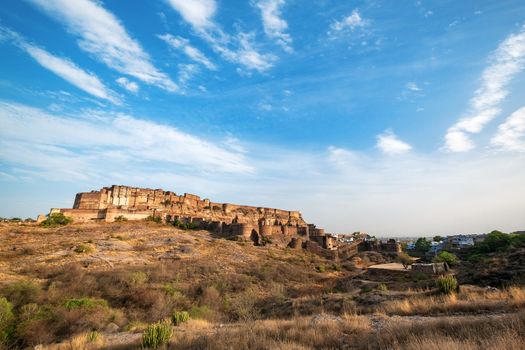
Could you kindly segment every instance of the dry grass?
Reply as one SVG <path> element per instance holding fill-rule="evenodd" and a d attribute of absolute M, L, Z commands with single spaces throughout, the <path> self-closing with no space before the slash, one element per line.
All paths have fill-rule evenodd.
<path fill-rule="evenodd" d="M 103 349 L 105 346 L 105 341 L 103 335 L 98 335 L 94 340 L 91 336 L 92 333 L 82 333 L 74 336 L 69 340 L 61 343 L 42 347 L 41 350 L 92 350 Z"/>
<path fill-rule="evenodd" d="M 487 349 L 496 350 L 503 349 L 516 350 L 525 348 L 525 313 L 521 312 L 517 314 L 495 317 L 448 317 L 422 322 L 390 322 L 384 330 L 378 333 L 376 337 L 370 337 L 367 348 L 378 349 L 390 349 L 394 350 L 401 349 L 424 349 L 437 350 L 446 349 L 454 350 Z"/>
<path fill-rule="evenodd" d="M 211 350 L 234 349 L 333 349 L 340 348 L 346 343 L 356 342 L 358 336 L 370 332 L 370 324 L 368 318 L 360 316 L 344 316 L 338 319 L 322 315 L 318 318 L 297 318 L 290 320 L 266 320 L 240 324 L 233 324 L 218 328 L 213 331 L 201 332 L 186 332 L 176 335 L 174 340 L 170 343 L 170 349 L 206 349 Z"/>
<path fill-rule="evenodd" d="M 377 308 L 377 311 L 390 315 L 431 315 L 444 314 L 467 313 L 498 312 L 511 311 L 525 307 L 525 288 L 521 287 L 512 287 L 501 290 L 486 290 L 475 287 L 463 287 L 460 293 L 447 295 L 418 295 L 408 298 L 386 302 Z"/>

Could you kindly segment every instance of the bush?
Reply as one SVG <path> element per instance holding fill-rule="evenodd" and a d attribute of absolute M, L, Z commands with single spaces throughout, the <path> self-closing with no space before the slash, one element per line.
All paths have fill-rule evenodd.
<path fill-rule="evenodd" d="M 115 222 L 121 222 L 128 221 L 128 219 L 122 215 L 118 215 L 120 216 L 116 216 L 114 219 Z"/>
<path fill-rule="evenodd" d="M 380 283 L 376 288 L 377 290 L 382 292 L 386 292 L 388 291 L 388 287 L 384 283 Z"/>
<path fill-rule="evenodd" d="M 74 251 L 77 253 L 91 253 L 95 250 L 94 249 L 91 245 L 83 244 L 79 244 L 79 245 L 75 247 Z"/>
<path fill-rule="evenodd" d="M 173 334 L 172 325 L 168 321 L 164 321 L 149 325 L 143 333 L 142 338 L 142 342 L 141 344 L 142 348 L 147 348 L 156 349 L 163 345 L 168 343 Z"/>
<path fill-rule="evenodd" d="M 52 227 L 61 225 L 65 225 L 69 224 L 73 222 L 72 218 L 68 217 L 67 217 L 62 213 L 53 213 L 48 216 L 46 220 L 42 221 L 40 225 L 46 227 Z"/>
<path fill-rule="evenodd" d="M 0 299 L 0 348 L 5 345 L 11 335 L 12 331 L 14 317 L 13 312 L 13 306 L 6 298 L 2 297 Z"/>
<path fill-rule="evenodd" d="M 211 311 L 209 307 L 204 305 L 205 306 L 192 306 L 189 311 L 190 318 L 195 319 L 205 319 L 210 315 Z"/>
<path fill-rule="evenodd" d="M 441 293 L 448 294 L 449 294 L 457 291 L 459 286 L 457 280 L 454 276 L 450 275 L 445 275 L 447 276 L 441 276 L 436 280 L 436 284 Z"/>
<path fill-rule="evenodd" d="M 446 251 L 441 251 L 434 260 L 436 262 L 443 262 L 449 264 L 447 265 L 453 266 L 458 265 L 460 261 L 458 257 L 455 255 Z"/>
<path fill-rule="evenodd" d="M 172 318 L 173 324 L 176 325 L 176 326 L 188 321 L 190 317 L 189 313 L 186 311 L 177 311 L 173 314 Z"/>
<path fill-rule="evenodd" d="M 317 268 L 316 269 L 317 271 L 322 273 L 323 271 L 324 273 L 326 269 L 324 265 L 319 265 L 315 267 Z"/>
<path fill-rule="evenodd" d="M 97 331 L 90 331 L 86 336 L 86 338 L 87 342 L 92 343 L 96 342 L 100 337 L 100 333 Z"/>
<path fill-rule="evenodd" d="M 102 299 L 86 298 L 81 298 L 77 299 L 71 299 L 67 300 L 64 304 L 64 307 L 69 310 L 72 310 L 82 308 L 94 308 L 97 306 L 101 306 L 106 307 L 108 306 L 107 301 Z"/>
<path fill-rule="evenodd" d="M 408 266 L 413 264 L 413 259 L 408 254 L 404 252 L 399 252 L 401 253 L 398 253 L 397 259 L 403 266 L 406 270 L 408 267 Z"/>

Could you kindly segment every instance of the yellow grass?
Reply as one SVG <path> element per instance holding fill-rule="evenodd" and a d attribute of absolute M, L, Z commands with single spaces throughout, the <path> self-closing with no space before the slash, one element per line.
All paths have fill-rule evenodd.
<path fill-rule="evenodd" d="M 378 311 L 390 315 L 425 315 L 463 313 L 487 311 L 495 311 L 502 312 L 521 308 L 525 306 L 525 288 L 521 287 L 511 287 L 507 289 L 492 291 L 488 291 L 478 288 L 468 287 L 464 287 L 461 292 L 456 294 L 431 296 L 423 295 L 416 295 L 406 299 L 389 301 L 384 303 L 378 307 Z"/>

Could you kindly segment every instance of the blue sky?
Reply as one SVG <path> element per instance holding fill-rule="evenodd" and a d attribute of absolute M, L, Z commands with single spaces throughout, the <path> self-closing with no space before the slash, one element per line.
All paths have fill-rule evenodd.
<path fill-rule="evenodd" d="M 113 184 L 153 187 L 195 193 L 214 200 L 302 210 L 305 219 L 335 232 L 365 231 L 383 235 L 481 232 L 493 229 L 516 230 L 525 228 L 525 75 L 525 2 L 519 1 L 424 1 L 172 0 L 142 1 L 31 0 L 6 2 L 0 9 L 0 216 L 33 216 L 52 207 L 71 207 L 75 193 Z"/>

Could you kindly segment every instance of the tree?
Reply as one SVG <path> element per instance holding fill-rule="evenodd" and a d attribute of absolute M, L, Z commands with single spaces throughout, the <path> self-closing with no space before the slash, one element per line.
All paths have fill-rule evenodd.
<path fill-rule="evenodd" d="M 443 241 L 443 237 L 438 235 L 437 235 L 433 237 L 433 241 L 435 242 L 439 242 Z"/>
<path fill-rule="evenodd" d="M 46 220 L 45 220 L 40 224 L 41 226 L 50 227 L 61 225 L 65 225 L 69 224 L 73 222 L 72 218 L 66 216 L 62 213 L 53 213 L 48 216 Z"/>
<path fill-rule="evenodd" d="M 420 252 L 426 252 L 430 249 L 431 245 L 431 242 L 427 240 L 427 239 L 423 237 L 424 238 L 418 238 L 415 244 L 415 250 L 419 251 Z"/>
<path fill-rule="evenodd" d="M 437 262 L 444 262 L 448 264 L 450 266 L 458 265 L 460 261 L 458 257 L 455 255 L 449 252 L 445 251 L 441 251 L 435 258 L 434 261 Z"/>
<path fill-rule="evenodd" d="M 409 265 L 411 265 L 413 264 L 413 260 L 411 256 L 404 252 L 400 252 L 397 257 L 398 261 L 402 264 L 405 269 L 407 269 Z"/>

